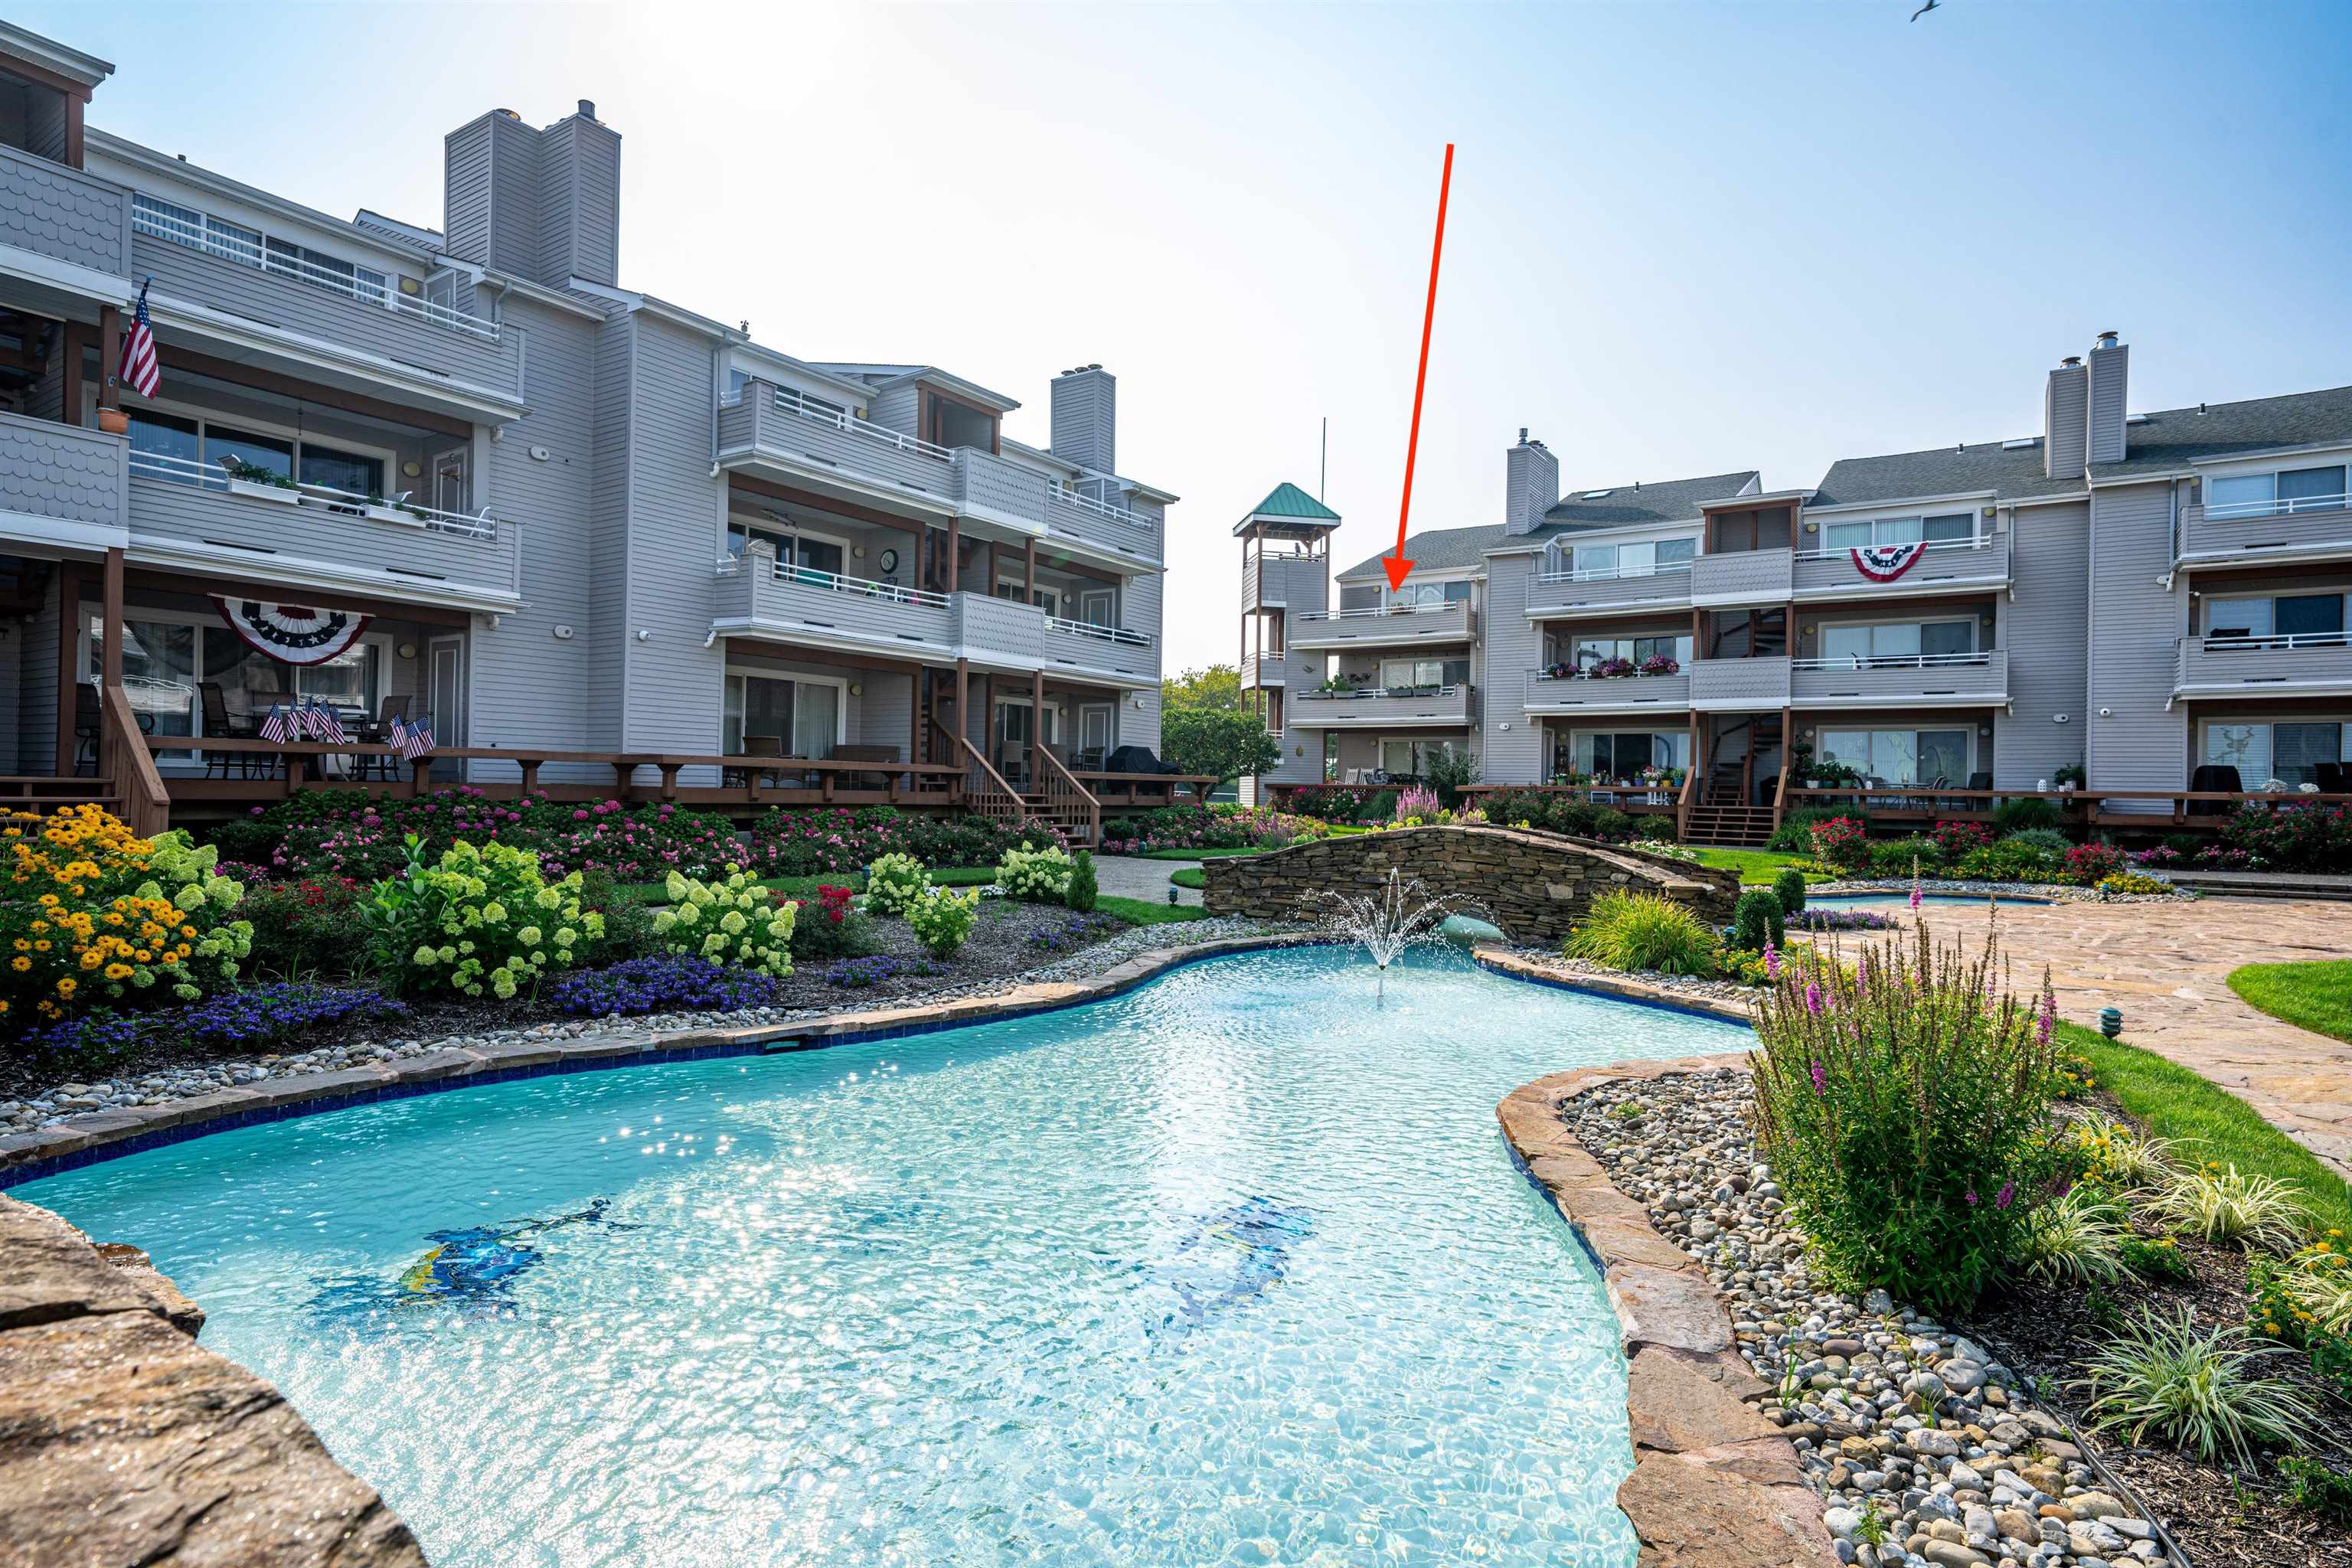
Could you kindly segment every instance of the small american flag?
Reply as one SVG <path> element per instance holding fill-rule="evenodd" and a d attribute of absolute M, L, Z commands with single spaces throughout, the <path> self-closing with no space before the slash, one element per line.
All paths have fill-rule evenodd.
<path fill-rule="evenodd" d="M 404 715 L 394 714 L 385 732 L 384 742 L 397 753 L 404 755 L 407 742 L 407 731 Z"/>
<path fill-rule="evenodd" d="M 352 738 L 339 713 L 332 708 L 322 703 L 314 703 L 316 732 L 320 740 L 335 744 L 349 744 Z"/>
<path fill-rule="evenodd" d="M 281 745 L 293 737 L 294 726 L 282 705 L 273 704 L 270 713 L 258 730 L 259 737 Z"/>
<path fill-rule="evenodd" d="M 401 744 L 403 757 L 412 762 L 434 750 L 436 745 L 430 718 L 420 718 L 409 731 Z"/>
<path fill-rule="evenodd" d="M 160 387 L 160 370 L 146 298 L 151 279 L 143 283 L 138 299 L 134 321 L 121 345 L 121 378 L 145 398 L 154 398 Z"/>

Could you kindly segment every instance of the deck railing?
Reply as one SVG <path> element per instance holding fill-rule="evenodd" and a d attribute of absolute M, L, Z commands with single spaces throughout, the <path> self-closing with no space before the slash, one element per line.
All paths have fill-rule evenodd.
<path fill-rule="evenodd" d="M 790 388 L 778 388 L 774 395 L 775 405 L 797 416 L 872 441 L 901 452 L 949 462 L 953 455 L 947 447 L 872 423 L 844 407 L 835 406 Z"/>
<path fill-rule="evenodd" d="M 128 466 L 131 477 L 163 480 L 286 504 L 321 508 L 343 516 L 362 517 L 383 522 L 488 542 L 496 542 L 501 522 L 487 510 L 469 516 L 416 505 L 404 500 L 405 492 L 394 498 L 373 497 L 309 482 L 241 478 L 220 463 L 201 461 L 164 453 L 132 450 Z"/>

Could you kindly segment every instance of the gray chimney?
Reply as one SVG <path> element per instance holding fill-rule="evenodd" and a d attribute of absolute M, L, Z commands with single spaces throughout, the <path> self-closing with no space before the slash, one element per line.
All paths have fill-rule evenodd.
<path fill-rule="evenodd" d="M 2045 477 L 2053 479 L 2083 478 L 2084 467 L 2088 374 L 2080 359 L 2071 355 L 2049 374 L 2045 393 L 2045 414 L 2043 437 Z"/>
<path fill-rule="evenodd" d="M 1116 474 L 1116 377 L 1096 363 L 1064 372 L 1051 383 L 1049 449 L 1057 456 L 1088 469 L 1107 474 Z"/>
<path fill-rule="evenodd" d="M 556 288 L 573 277 L 610 286 L 617 282 L 620 135 L 594 120 L 593 102 L 582 99 L 577 112 L 540 132 L 529 126 L 510 110 L 495 110 L 445 137 L 445 231 L 451 254 Z"/>
<path fill-rule="evenodd" d="M 2127 346 L 2121 344 L 2116 332 L 2102 332 L 2089 355 L 2089 384 L 2086 457 L 2091 464 L 2120 463 L 2126 456 Z"/>
<path fill-rule="evenodd" d="M 1506 533 L 1511 536 L 1527 535 L 1543 524 L 1546 513 L 1559 499 L 1559 462 L 1540 440 L 1529 440 L 1526 427 L 1521 427 L 1518 443 L 1508 451 L 1507 464 Z"/>

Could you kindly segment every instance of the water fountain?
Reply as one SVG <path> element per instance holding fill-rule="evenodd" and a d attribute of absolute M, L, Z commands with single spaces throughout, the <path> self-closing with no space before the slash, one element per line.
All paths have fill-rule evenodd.
<path fill-rule="evenodd" d="M 1406 879 L 1392 867 L 1378 892 L 1357 894 L 1320 889 L 1302 895 L 1300 904 L 1319 910 L 1319 921 L 1334 939 L 1360 945 L 1375 963 L 1379 974 L 1377 994 L 1384 995 L 1385 971 L 1413 943 L 1440 941 L 1444 922 L 1454 914 L 1475 910 L 1475 906 L 1446 896 L 1430 896 L 1419 879 Z"/>

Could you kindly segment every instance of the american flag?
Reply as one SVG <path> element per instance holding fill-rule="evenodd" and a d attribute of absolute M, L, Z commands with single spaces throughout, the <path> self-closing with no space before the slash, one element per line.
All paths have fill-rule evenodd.
<path fill-rule="evenodd" d="M 319 740 L 334 744 L 348 744 L 352 738 L 335 709 L 317 701 L 313 705 L 314 732 Z"/>
<path fill-rule="evenodd" d="M 150 279 L 142 285 L 137 303 L 134 321 L 121 345 L 121 378 L 145 398 L 153 398 L 160 387 L 160 370 L 146 299 Z"/>
<path fill-rule="evenodd" d="M 384 741 L 395 753 L 406 755 L 407 731 L 404 716 L 395 714 L 392 719 L 385 732 Z"/>
<path fill-rule="evenodd" d="M 260 737 L 272 742 L 281 744 L 292 737 L 293 728 L 282 705 L 273 704 L 271 710 L 257 732 Z"/>
<path fill-rule="evenodd" d="M 430 717 L 421 718 L 409 729 L 405 737 L 400 743 L 403 756 L 412 762 L 434 750 L 435 743 Z"/>

